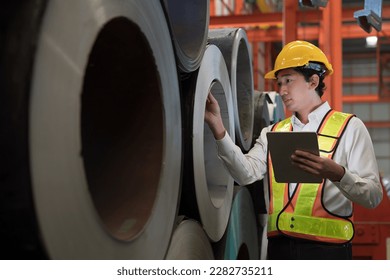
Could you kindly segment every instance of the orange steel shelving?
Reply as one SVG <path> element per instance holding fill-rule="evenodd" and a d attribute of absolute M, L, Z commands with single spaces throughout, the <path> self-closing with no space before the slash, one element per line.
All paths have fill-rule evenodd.
<path fill-rule="evenodd" d="M 343 57 L 342 44 L 344 39 L 364 38 L 370 35 L 378 35 L 378 45 L 382 41 L 387 43 L 388 34 L 390 34 L 390 21 L 385 21 L 390 19 L 390 5 L 382 5 L 382 28 L 380 32 L 375 31 L 368 34 L 359 26 L 353 15 L 355 11 L 361 9 L 357 7 L 342 8 L 342 1 L 329 1 L 326 8 L 310 9 L 298 9 L 298 0 L 285 0 L 281 11 L 262 12 L 254 5 L 252 10 L 248 11 L 244 0 L 235 0 L 232 8 L 228 8 L 228 0 L 210 0 L 210 28 L 235 27 L 241 27 L 245 29 L 248 37 L 248 41 L 252 44 L 253 52 L 253 72 L 255 77 L 262 77 L 265 72 L 272 68 L 273 62 L 277 54 L 273 44 L 278 43 L 284 44 L 297 39 L 302 39 L 310 41 L 317 41 L 320 48 L 325 52 L 332 64 L 334 69 L 343 69 Z M 378 47 L 376 57 L 378 68 L 378 76 L 356 77 L 343 77 L 342 71 L 338 71 L 338 75 L 329 76 L 327 85 L 328 89 L 324 96 L 334 109 L 341 111 L 344 103 L 363 103 L 390 102 L 390 90 L 385 84 L 390 84 L 389 77 L 383 77 L 382 73 L 384 62 L 390 61 L 389 57 L 385 58 Z M 343 96 L 343 85 L 360 83 L 376 83 L 380 85 L 377 93 L 369 92 L 363 95 Z M 217 1 L 229 10 L 227 15 L 216 15 L 216 9 Z M 367 126 L 382 127 L 390 127 L 390 122 L 382 124 L 375 122 L 368 122 Z M 273 82 L 264 81 L 263 90 L 268 91 L 274 88 Z M 263 56 L 264 64 L 260 70 L 258 62 L 258 56 Z M 259 87 L 257 78 L 254 79 L 255 88 Z M 259 49 L 259 44 L 263 44 L 263 50 Z M 359 54 L 354 54 L 355 58 L 359 58 Z"/>

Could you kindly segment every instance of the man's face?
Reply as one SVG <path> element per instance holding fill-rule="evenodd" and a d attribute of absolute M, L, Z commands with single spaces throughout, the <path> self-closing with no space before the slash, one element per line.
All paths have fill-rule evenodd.
<path fill-rule="evenodd" d="M 303 109 L 309 106 L 312 95 L 313 95 L 312 90 L 308 83 L 305 79 L 303 75 L 290 68 L 284 69 L 278 72 L 277 76 L 277 80 L 278 90 L 286 107 L 290 111 L 295 112 L 299 112 Z"/>

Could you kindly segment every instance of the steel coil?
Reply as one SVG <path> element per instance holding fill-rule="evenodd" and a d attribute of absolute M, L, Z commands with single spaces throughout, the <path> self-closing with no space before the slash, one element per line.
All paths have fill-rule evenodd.
<path fill-rule="evenodd" d="M 166 260 L 213 260 L 214 256 L 210 241 L 207 236 L 207 235 L 199 222 L 191 219 L 184 219 L 179 223 L 172 236 L 172 239 L 167 253 Z"/>
<path fill-rule="evenodd" d="M 282 120 L 285 118 L 285 111 L 283 102 L 281 97 L 279 93 L 273 91 L 271 92 L 264 92 L 264 94 L 267 94 L 272 102 L 268 102 L 268 108 L 270 123 L 272 124 Z"/>
<path fill-rule="evenodd" d="M 234 125 L 232 97 L 227 68 L 221 52 L 215 45 L 207 45 L 199 70 L 193 73 L 187 80 L 183 81 L 182 94 L 184 101 L 183 116 L 185 120 L 184 131 L 185 158 L 183 176 L 183 186 L 179 213 L 190 218 L 200 221 L 210 239 L 215 242 L 221 239 L 227 226 L 233 197 L 233 180 L 218 157 L 213 134 L 204 121 L 205 106 L 208 93 L 211 92 L 219 102 L 223 121 L 228 133 L 234 138 Z"/>
<path fill-rule="evenodd" d="M 268 104 L 272 102 L 270 98 L 267 93 L 260 92 L 255 90 L 254 93 L 254 120 L 253 137 L 252 142 L 253 140 L 253 145 L 258 137 L 260 136 L 261 130 L 265 127 L 270 125 L 270 120 L 269 113 Z"/>
<path fill-rule="evenodd" d="M 245 30 L 241 28 L 227 28 L 225 29 L 210 29 L 209 32 L 208 41 L 212 44 L 217 45 L 223 54 L 228 69 L 231 85 L 233 100 L 236 143 L 243 151 L 247 151 L 251 148 L 253 134 L 254 112 L 254 97 L 252 64 L 248 41 Z"/>
<path fill-rule="evenodd" d="M 228 226 L 224 237 L 220 242 L 220 244 L 214 246 L 215 254 L 216 258 L 227 260 L 246 260 L 253 259 L 251 260 L 259 259 L 258 231 L 257 224 L 257 220 L 250 192 L 248 191 L 247 187 L 235 186 L 235 192 Z"/>
<path fill-rule="evenodd" d="M 167 20 L 169 23 L 176 55 L 178 68 L 183 72 L 188 73 L 192 72 L 198 69 L 200 64 L 206 47 L 209 21 L 209 0 L 188 0 L 184 1 L 180 0 L 162 0 L 167 16 Z"/>
<path fill-rule="evenodd" d="M 174 51 L 162 6 L 159 1 L 112 1 L 106 0 L 66 1 L 54 0 L 49 2 L 44 17 L 38 42 L 32 81 L 29 126 L 32 188 L 42 240 L 49 257 L 55 259 L 162 259 L 166 253 L 176 217 L 180 187 L 182 153 L 180 97 Z"/>

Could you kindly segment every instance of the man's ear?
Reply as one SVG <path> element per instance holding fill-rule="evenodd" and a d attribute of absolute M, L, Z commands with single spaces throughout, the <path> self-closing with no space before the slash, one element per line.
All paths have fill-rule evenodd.
<path fill-rule="evenodd" d="M 318 75 L 316 74 L 314 74 L 310 77 L 309 82 L 310 86 L 314 88 L 314 89 L 317 88 L 317 87 L 319 84 L 320 79 Z"/>

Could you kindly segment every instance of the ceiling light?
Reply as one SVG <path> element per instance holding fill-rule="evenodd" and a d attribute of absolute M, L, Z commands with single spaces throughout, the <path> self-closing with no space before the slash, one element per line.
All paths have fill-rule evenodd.
<path fill-rule="evenodd" d="M 367 37 L 366 38 L 366 47 L 369 48 L 375 48 L 377 45 L 377 40 L 378 40 L 377 36 L 369 36 Z"/>

